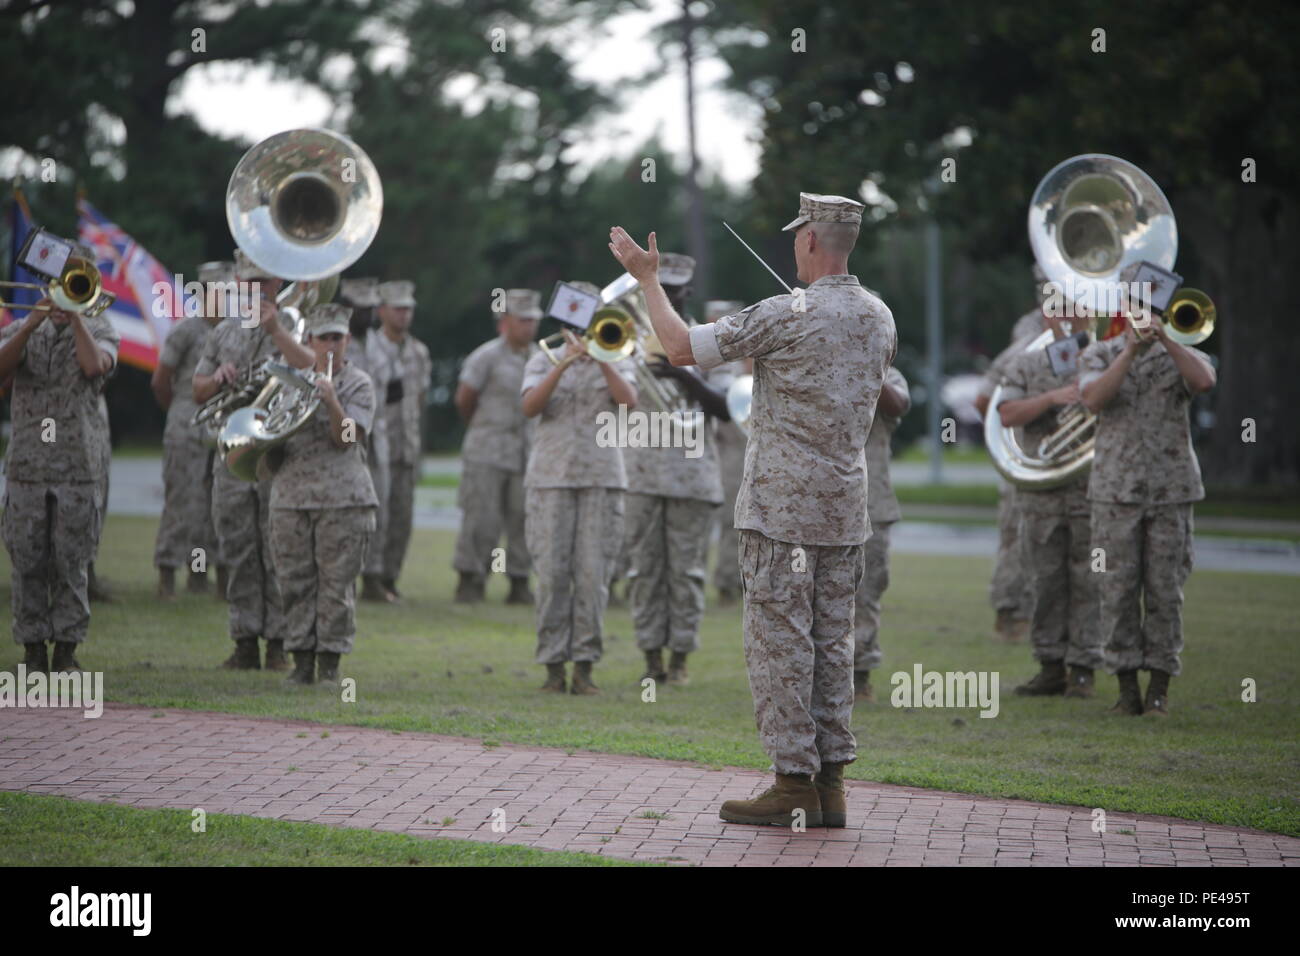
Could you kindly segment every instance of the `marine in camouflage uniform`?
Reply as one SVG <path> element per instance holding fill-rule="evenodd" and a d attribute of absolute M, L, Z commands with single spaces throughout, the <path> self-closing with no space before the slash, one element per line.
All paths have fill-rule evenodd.
<path fill-rule="evenodd" d="M 1033 576 L 1025 568 L 1023 527 L 1024 517 L 1017 488 L 1000 478 L 998 513 L 999 542 L 990 589 L 990 599 L 996 613 L 995 636 L 1005 641 L 1020 642 L 1029 630 L 1034 604 Z M 1011 344 L 996 357 L 985 374 L 976 406 L 982 415 L 996 386 L 1001 384 L 1008 364 L 1044 329 L 1041 309 L 1036 309 L 1019 317 L 1013 328 Z"/>
<path fill-rule="evenodd" d="M 166 413 L 163 466 L 164 501 L 155 547 L 154 564 L 159 570 L 158 596 L 165 599 L 174 596 L 176 568 L 190 566 L 187 590 L 198 593 L 207 589 L 206 565 L 219 565 L 212 519 L 212 469 L 214 450 L 205 444 L 202 428 L 191 423 L 198 406 L 193 399 L 192 379 L 208 335 L 221 318 L 221 311 L 214 302 L 202 304 L 203 314 L 185 317 L 171 326 L 152 378 L 152 390 Z M 214 262 L 199 265 L 199 279 L 203 284 L 233 280 L 233 264 Z M 194 549 L 200 549 L 205 558 L 196 569 Z"/>
<path fill-rule="evenodd" d="M 714 434 L 714 421 L 727 415 L 725 395 L 732 378 L 729 364 L 704 373 L 687 368 L 678 369 L 661 360 L 649 366 L 672 392 L 686 397 L 685 427 L 671 428 L 671 438 L 683 447 L 628 444 L 624 451 L 628 479 L 625 543 L 629 557 L 628 594 L 638 648 L 645 654 L 646 669 L 642 677 L 679 686 L 688 684 L 687 657 L 699 647 L 699 629 L 704 610 L 708 541 L 714 512 L 724 497 Z M 694 260 L 685 255 L 666 253 L 660 255 L 659 278 L 673 307 L 690 323 L 683 310 L 693 276 Z M 653 442 L 670 437 L 658 426 L 649 400 L 637 414 L 646 416 Z M 662 657 L 665 649 L 672 653 L 666 671 Z"/>
<path fill-rule="evenodd" d="M 98 412 L 98 396 L 116 364 L 120 337 L 107 317 L 34 311 L 0 331 L 0 380 L 13 376 L 11 405 L 12 437 L 7 451 L 4 513 L 0 529 L 12 563 L 12 629 L 14 641 L 25 648 L 25 665 L 34 671 L 75 672 L 80 666 L 75 657 L 76 646 L 86 639 L 90 615 L 87 590 L 87 568 L 99 537 L 105 505 L 99 483 L 106 429 Z M 45 642 L 55 643 L 52 664 Z"/>
<path fill-rule="evenodd" d="M 857 237 L 863 205 L 843 197 L 800 193 L 800 216 L 790 223 L 800 278 L 811 283 L 801 294 L 775 296 L 719 321 L 685 330 L 648 267 L 657 257 L 653 242 L 646 253 L 617 226 L 610 235 L 612 252 L 641 283 L 656 332 L 675 362 L 708 369 L 746 357 L 754 358 L 754 389 L 744 479 L 736 505 L 744 599 L 744 646 L 759 733 L 777 774 L 775 785 L 755 800 L 725 802 L 719 816 L 728 822 L 845 826 L 843 767 L 857 758 L 852 730 L 854 597 L 864 572 L 863 545 L 870 535 L 865 448 L 881 387 L 896 350 L 897 338 L 891 311 L 847 272 L 847 260 Z"/>
<path fill-rule="evenodd" d="M 352 653 L 355 635 L 355 589 L 373 527 L 377 500 L 363 454 L 365 438 L 375 414 L 376 397 L 369 375 L 345 361 L 351 308 L 335 302 L 312 307 L 305 316 L 318 372 L 326 372 L 333 357 L 333 378 L 316 383 L 321 400 L 309 422 L 285 441 L 282 458 L 271 481 L 271 531 L 285 616 L 285 646 L 294 656 L 294 671 L 286 680 L 291 684 L 338 683 L 339 655 Z"/>
<path fill-rule="evenodd" d="M 1020 488 L 1017 493 L 1023 512 L 1023 550 L 1026 567 L 1034 582 L 1035 602 L 1030 630 L 1034 656 L 1041 672 L 1015 690 L 1020 695 L 1057 695 L 1081 698 L 1094 696 L 1094 671 L 1102 664 L 1095 583 L 1091 567 L 1090 536 L 1090 508 L 1086 497 L 1087 477 L 1082 475 L 1064 485 L 1050 489 Z M 1057 429 L 1058 410 L 1078 405 L 1078 361 L 1060 363 L 1059 371 L 1044 348 L 1018 352 L 1006 366 L 1000 407 L 1004 422 L 1023 427 L 1022 445 L 1030 455 L 1037 454 L 1040 444 Z M 1066 334 L 1055 317 L 1046 320 L 1059 341 Z"/>
<path fill-rule="evenodd" d="M 511 582 L 507 604 L 533 604 L 535 599 L 528 585 L 531 564 L 525 539 L 524 478 L 534 423 L 523 415 L 519 397 L 526 363 L 538 350 L 534 342 L 538 320 L 543 316 L 538 292 L 514 288 L 505 291 L 504 312 L 494 312 L 498 336 L 478 347 L 466 358 L 460 373 L 455 405 L 468 424 L 462 447 L 462 468 L 458 496 L 462 519 L 452 563 L 460 578 L 454 600 L 473 604 L 484 599 L 486 576 L 493 568 L 493 554 L 504 531 L 506 539 L 504 570 Z"/>
<path fill-rule="evenodd" d="M 623 540 L 626 475 L 622 452 L 617 441 L 601 440 L 608 432 L 597 417 L 603 414 L 618 419 L 618 395 L 630 406 L 636 402 L 635 367 L 629 359 L 604 364 L 588 357 L 582 347 L 570 343 L 557 367 L 540 350 L 527 361 L 521 388 L 525 415 L 539 416 L 524 480 L 527 546 L 537 575 L 536 615 L 538 635 L 535 661 L 548 669 L 544 691 L 564 693 L 566 689 L 565 662 L 574 661 L 571 690 L 575 695 L 599 693 L 592 679 L 592 666 L 601 659 L 603 619 L 607 604 L 610 572 Z M 542 403 L 540 408 L 529 408 L 529 401 Z"/>
<path fill-rule="evenodd" d="M 1216 376 L 1206 353 L 1170 341 L 1158 323 L 1153 336 L 1144 346 L 1129 329 L 1126 334 L 1092 344 L 1081 356 L 1080 384 L 1085 402 L 1098 414 L 1094 460 L 1088 487 L 1091 515 L 1092 548 L 1102 550 L 1106 569 L 1098 577 L 1100 627 L 1107 671 L 1118 674 L 1121 696 L 1112 713 L 1168 715 L 1168 680 L 1181 672 L 1183 586 L 1193 566 L 1192 503 L 1204 497 L 1199 465 L 1190 439 L 1189 408 L 1193 395 L 1213 387 Z M 1151 675 L 1145 698 L 1141 699 L 1137 670 L 1146 669 Z"/>
<path fill-rule="evenodd" d="M 99 454 L 96 459 L 96 477 L 97 491 L 105 517 L 109 498 L 112 453 L 111 438 L 111 426 L 108 408 L 105 396 L 101 393 L 97 402 L 98 413 L 104 427 L 98 435 Z M 97 576 L 95 563 L 97 558 L 103 527 L 102 522 L 95 538 L 90 561 L 87 566 L 87 593 L 90 601 L 97 602 L 115 603 L 115 599 L 103 581 Z"/>
<path fill-rule="evenodd" d="M 898 407 L 895 416 L 885 412 L 886 394 L 883 387 L 865 449 L 868 483 L 867 510 L 872 532 L 864 546 L 864 575 L 855 595 L 854 646 L 854 683 L 856 701 L 874 701 L 869 672 L 879 667 L 883 657 L 879 642 L 881 602 L 889 583 L 889 544 L 892 525 L 901 518 L 901 510 L 890 479 L 891 441 L 894 432 L 911 405 L 910 393 L 906 379 L 898 369 L 890 367 L 884 381 Z"/>
<path fill-rule="evenodd" d="M 387 432 L 385 414 L 376 414 L 366 436 L 364 455 L 377 500 L 374 532 L 370 535 L 363 567 L 361 600 L 396 604 L 398 595 L 384 587 L 383 547 L 386 537 L 389 490 L 390 449 Z M 377 278 L 354 278 L 341 281 L 338 300 L 354 309 L 349 324 L 351 338 L 345 351 L 348 363 L 371 378 L 376 398 L 388 394 L 387 364 L 373 360 L 368 344 L 369 339 L 378 334 L 378 320 L 374 313 L 380 302 Z"/>
<path fill-rule="evenodd" d="M 222 665 L 231 669 L 258 669 L 260 665 L 257 638 L 266 639 L 266 668 L 281 671 L 288 668 L 283 646 L 283 614 L 270 543 L 270 479 L 248 482 L 233 476 L 219 456 L 213 455 L 212 515 L 220 554 L 228 569 L 229 636 L 235 643 L 235 651 Z M 217 391 L 228 376 L 242 373 L 269 357 L 281 358 L 295 367 L 307 367 L 313 359 L 312 353 L 294 340 L 286 315 L 279 313 L 268 324 L 259 324 L 259 309 L 265 308 L 267 316 L 274 311 L 273 299 L 282 281 L 254 265 L 240 250 L 235 250 L 236 278 L 241 282 L 260 282 L 261 303 L 245 301 L 235 314 L 223 319 L 207 336 L 193 377 L 194 397 L 200 404 Z"/>
<path fill-rule="evenodd" d="M 392 594 L 399 595 L 396 585 L 409 545 L 413 523 L 415 489 L 418 482 L 422 451 L 421 416 L 427 391 L 431 383 L 432 365 L 427 347 L 409 332 L 415 302 L 413 281 L 398 280 L 379 285 L 381 328 L 367 339 L 369 366 L 388 386 L 381 397 L 389 446 L 389 497 L 382 557 L 382 583 Z"/>

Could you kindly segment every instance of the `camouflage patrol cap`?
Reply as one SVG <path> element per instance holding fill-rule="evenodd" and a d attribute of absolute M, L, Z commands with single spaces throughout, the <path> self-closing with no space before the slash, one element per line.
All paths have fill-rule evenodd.
<path fill-rule="evenodd" d="M 340 299 L 356 307 L 373 307 L 380 304 L 378 279 L 373 277 L 345 279 L 341 280 L 338 294 Z"/>
<path fill-rule="evenodd" d="M 329 333 L 350 333 L 349 322 L 353 311 L 351 307 L 339 303 L 331 302 L 313 306 L 304 313 L 305 328 L 309 335 L 317 336 Z"/>
<path fill-rule="evenodd" d="M 691 282 L 696 264 L 694 259 L 687 255 L 675 253 L 661 253 L 659 264 L 659 280 L 662 284 L 680 286 L 685 285 Z"/>
<path fill-rule="evenodd" d="M 414 282 L 407 280 L 395 280 L 379 284 L 378 291 L 381 305 L 385 305 L 397 307 L 414 307 L 416 303 L 414 295 Z"/>
<path fill-rule="evenodd" d="M 492 312 L 493 317 L 498 318 L 505 313 L 519 318 L 533 320 L 542 318 L 544 313 L 540 303 L 540 292 L 528 289 L 510 289 L 505 291 L 505 307 L 504 312 Z"/>
<path fill-rule="evenodd" d="M 263 269 L 251 260 L 242 249 L 237 248 L 233 253 L 235 278 L 239 280 L 272 279 L 280 278 Z"/>
<path fill-rule="evenodd" d="M 198 278 L 201 283 L 229 282 L 234 280 L 234 263 L 227 261 L 212 261 L 201 263 L 198 267 Z"/>
<path fill-rule="evenodd" d="M 795 229 L 809 222 L 843 223 L 860 224 L 864 204 L 842 196 L 805 193 L 801 192 L 799 216 L 783 228 L 782 232 Z"/>

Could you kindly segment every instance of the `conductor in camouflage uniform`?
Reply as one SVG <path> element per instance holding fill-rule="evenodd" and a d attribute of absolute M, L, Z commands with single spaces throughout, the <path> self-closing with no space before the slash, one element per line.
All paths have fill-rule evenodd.
<path fill-rule="evenodd" d="M 1031 629 L 1034 656 L 1041 668 L 1037 676 L 1016 688 L 1016 694 L 1034 696 L 1063 694 L 1068 697 L 1087 698 L 1094 694 L 1094 672 L 1103 662 L 1097 616 L 1097 596 L 1090 549 L 1090 509 L 1086 494 L 1088 478 L 1083 475 L 1055 488 L 1018 488 L 1017 493 L 1023 515 L 1023 550 L 1027 572 L 1033 577 L 1035 598 Z M 1030 455 L 1038 455 L 1041 443 L 1056 430 L 1059 410 L 1079 405 L 1077 353 L 1072 360 L 1063 355 L 1055 357 L 1045 349 L 1021 350 L 1007 363 L 999 412 L 1004 427 L 1023 427 L 1022 445 Z M 1052 316 L 1044 317 L 1057 342 L 1069 344 L 1061 319 Z"/>
<path fill-rule="evenodd" d="M 745 474 L 736 507 L 744 597 L 744 639 L 747 666 L 761 740 L 776 770 L 776 784 L 756 799 L 726 801 L 719 812 L 723 821 L 752 824 L 845 826 L 844 766 L 857 758 L 852 730 L 854 601 L 864 570 L 863 546 L 870 534 L 865 448 L 883 381 L 896 353 L 897 338 L 891 311 L 848 273 L 848 259 L 857 238 L 863 205 L 845 197 L 800 193 L 799 216 L 790 223 L 799 280 L 810 283 L 806 290 L 770 298 L 717 322 L 688 328 L 674 311 L 657 279 L 658 254 L 653 232 L 649 251 L 643 250 L 618 226 L 611 231 L 611 251 L 641 283 L 656 333 L 673 364 L 713 368 L 727 361 L 753 356 L 755 378 Z"/>
<path fill-rule="evenodd" d="M 611 568 L 623 541 L 626 472 L 619 442 L 602 440 L 602 419 L 617 418 L 620 404 L 632 409 L 637 403 L 636 368 L 629 358 L 607 363 L 594 360 L 572 332 L 566 332 L 567 346 L 557 365 L 540 350 L 528 360 L 520 390 L 524 416 L 539 419 L 524 480 L 527 544 L 537 575 L 536 615 L 538 635 L 535 661 L 548 669 L 542 691 L 591 695 L 600 693 L 592 677 L 593 665 L 601 659 L 603 618 L 607 606 Z M 571 685 L 566 688 L 565 662 L 574 661 Z M 570 283 L 595 294 L 598 290 L 586 283 Z"/>
<path fill-rule="evenodd" d="M 397 595 L 384 586 L 383 548 L 388 510 L 390 454 L 385 415 L 375 414 L 364 448 L 366 462 L 378 502 L 375 512 L 375 530 L 370 536 L 362 574 L 361 600 L 385 603 L 398 603 Z M 338 299 L 353 309 L 349 322 L 350 338 L 345 355 L 349 364 L 369 375 L 377 398 L 386 394 L 389 381 L 384 377 L 388 367 L 371 356 L 368 343 L 371 337 L 379 334 L 376 310 L 380 303 L 378 278 L 368 277 L 341 280 Z"/>
<path fill-rule="evenodd" d="M 25 648 L 24 662 L 29 670 L 70 673 L 81 669 L 74 652 L 86 638 L 90 615 L 87 588 L 87 567 L 99 536 L 106 505 L 97 479 L 105 426 L 98 412 L 98 396 L 116 364 L 120 337 L 106 316 L 91 317 L 54 309 L 47 297 L 38 303 L 52 311 L 35 311 L 0 330 L 0 382 L 12 381 L 11 415 L 12 437 L 7 451 L 4 511 L 0 529 L 12 563 L 12 629 L 14 641 Z M 54 642 L 53 663 L 49 656 L 47 642 Z"/>
<path fill-rule="evenodd" d="M 474 604 L 484 599 L 486 578 L 493 564 L 493 555 L 504 530 L 506 541 L 504 569 L 511 583 L 506 604 L 534 604 L 528 581 L 531 566 L 525 538 L 524 477 L 534 423 L 523 414 L 519 397 L 526 363 L 538 350 L 534 341 L 542 312 L 539 293 L 525 289 L 504 290 L 503 311 L 493 311 L 497 336 L 474 350 L 463 363 L 455 396 L 456 409 L 467 424 L 461 455 L 463 464 L 458 496 L 462 520 L 452 564 L 460 577 L 454 600 Z"/>
<path fill-rule="evenodd" d="M 1141 339 L 1130 325 L 1123 335 L 1093 343 L 1081 356 L 1080 386 L 1084 404 L 1098 415 L 1094 460 L 1089 480 L 1092 548 L 1102 550 L 1106 571 L 1098 573 L 1100 627 L 1107 671 L 1118 674 L 1120 696 L 1112 714 L 1168 716 L 1169 680 L 1181 672 L 1183 587 L 1193 565 L 1193 503 L 1204 497 L 1199 464 L 1190 439 L 1189 406 L 1194 395 L 1213 389 L 1217 377 L 1206 353 L 1171 340 L 1160 322 L 1154 320 Z M 1143 700 L 1137 677 L 1139 668 L 1150 672 L 1150 680 Z"/>
<path fill-rule="evenodd" d="M 367 353 L 372 373 L 387 383 L 384 395 L 380 396 L 389 447 L 389 497 L 382 557 L 382 584 L 392 595 L 401 596 L 396 586 L 409 544 L 413 525 L 415 489 L 419 478 L 422 450 L 421 416 L 431 379 L 432 365 L 427 347 L 410 332 L 415 302 L 413 281 L 397 280 L 379 285 L 379 331 L 367 338 Z"/>
<path fill-rule="evenodd" d="M 229 634 L 236 648 L 222 666 L 232 669 L 260 669 L 258 637 L 266 640 L 266 668 L 284 671 L 288 666 L 283 647 L 283 614 L 270 543 L 270 480 L 247 482 L 233 476 L 219 456 L 214 456 L 212 512 L 220 553 L 228 568 Z M 274 301 L 284 281 L 255 265 L 241 250 L 235 250 L 235 279 L 241 284 L 256 284 L 258 298 L 243 296 L 235 313 L 221 321 L 207 337 L 193 377 L 194 402 L 202 404 L 246 371 L 269 357 L 281 357 L 294 368 L 309 368 L 315 359 L 312 352 L 295 339 Z"/>
<path fill-rule="evenodd" d="M 163 467 L 164 503 L 156 540 L 154 562 L 159 572 L 158 596 L 163 599 L 174 597 L 176 568 L 190 566 L 186 590 L 197 594 L 207 590 L 207 565 L 218 565 L 211 511 L 213 450 L 205 444 L 201 428 L 191 423 L 198 406 L 193 400 L 192 379 L 208 335 L 224 315 L 212 284 L 233 281 L 233 263 L 210 262 L 199 265 L 199 279 L 205 290 L 200 314 L 185 317 L 172 326 L 163 345 L 159 361 L 150 381 L 157 403 L 166 411 Z M 204 557 L 196 568 L 194 550 L 199 549 Z"/>
<path fill-rule="evenodd" d="M 305 316 L 318 379 L 314 386 L 321 401 L 306 424 L 284 442 L 282 460 L 275 464 L 271 496 L 271 531 L 285 616 L 285 646 L 294 658 L 294 669 L 286 683 L 302 685 L 314 683 L 338 684 L 340 655 L 352 652 L 355 635 L 355 588 L 375 521 L 374 512 L 377 500 L 362 451 L 376 408 L 376 396 L 369 376 L 346 360 L 351 309 L 336 302 L 314 306 Z"/>
<path fill-rule="evenodd" d="M 649 366 L 669 387 L 669 394 L 681 394 L 687 401 L 681 418 L 686 425 L 669 429 L 682 446 L 629 444 L 623 450 L 628 479 L 625 543 L 629 557 L 628 594 L 637 645 L 646 658 L 645 678 L 678 686 L 688 684 L 687 657 L 699 647 L 699 629 L 704 610 L 707 551 L 713 513 L 724 498 L 714 432 L 714 420 L 729 419 L 724 393 L 731 380 L 730 366 L 721 366 L 708 373 L 672 366 L 660 358 Z M 658 278 L 673 308 L 689 322 L 684 310 L 694 270 L 694 260 L 685 254 L 661 253 Z M 649 434 L 658 438 L 670 437 L 654 423 L 669 412 L 652 408 L 637 412 L 650 422 Z M 666 671 L 663 658 L 665 648 L 671 655 Z"/>
<path fill-rule="evenodd" d="M 892 525 L 901 518 L 901 510 L 890 479 L 891 439 L 903 416 L 912 407 L 907 380 L 898 369 L 891 367 L 886 375 L 865 450 L 868 479 L 867 505 L 871 534 L 864 546 L 864 574 L 855 596 L 854 677 L 855 701 L 872 702 L 874 697 L 870 681 L 870 671 L 879 667 L 883 657 L 879 642 L 881 602 L 889 583 L 889 544 Z"/>

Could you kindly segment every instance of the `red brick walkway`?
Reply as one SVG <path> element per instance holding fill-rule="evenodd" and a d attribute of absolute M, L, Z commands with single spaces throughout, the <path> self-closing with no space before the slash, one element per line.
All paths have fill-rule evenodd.
<path fill-rule="evenodd" d="M 771 778 L 756 771 L 704 769 L 668 761 L 507 745 L 486 749 L 477 740 L 218 714 L 109 705 L 99 720 L 66 710 L 0 710 L 0 788 L 136 806 L 191 809 L 607 854 L 624 858 L 724 865 L 1300 865 L 1300 840 L 1261 832 L 1132 814 L 1110 813 L 1105 834 L 1093 833 L 1091 810 L 850 781 L 848 829 L 792 831 L 722 824 L 716 814 L 721 800 L 761 793 Z M 504 833 L 493 829 L 493 810 L 504 811 Z"/>

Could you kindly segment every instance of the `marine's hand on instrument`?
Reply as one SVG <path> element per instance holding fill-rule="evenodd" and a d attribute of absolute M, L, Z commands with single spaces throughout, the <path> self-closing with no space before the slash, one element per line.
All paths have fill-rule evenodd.
<path fill-rule="evenodd" d="M 1053 404 L 1060 405 L 1069 405 L 1078 404 L 1082 401 L 1078 383 L 1075 382 L 1052 391 Z"/>
<path fill-rule="evenodd" d="M 261 297 L 259 300 L 259 325 L 265 330 L 269 331 L 273 329 L 275 324 L 278 320 L 279 309 L 274 300 L 267 297 Z"/>
<path fill-rule="evenodd" d="M 589 357 L 582 341 L 569 329 L 563 329 L 566 346 L 561 362 L 561 366 Z"/>
<path fill-rule="evenodd" d="M 234 364 L 229 362 L 225 362 L 220 365 L 213 375 L 214 381 L 219 385 L 225 385 L 233 382 L 238 376 L 238 370 Z"/>
<path fill-rule="evenodd" d="M 609 247 L 614 256 L 632 276 L 642 283 L 657 280 L 659 267 L 659 254 L 655 232 L 650 232 L 648 239 L 648 249 L 642 249 L 621 226 L 611 227 Z"/>
<path fill-rule="evenodd" d="M 323 376 L 316 380 L 314 384 L 316 392 L 320 399 L 327 404 L 334 404 L 338 401 L 333 380 Z"/>

